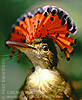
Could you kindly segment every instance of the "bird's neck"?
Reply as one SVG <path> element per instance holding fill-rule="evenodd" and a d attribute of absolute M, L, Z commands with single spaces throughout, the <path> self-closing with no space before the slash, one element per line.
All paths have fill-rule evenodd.
<path fill-rule="evenodd" d="M 42 57 L 44 58 L 38 57 L 36 57 L 38 56 L 34 54 L 29 50 L 22 50 L 20 51 L 24 52 L 29 59 L 32 63 L 35 68 L 37 67 L 35 66 L 38 66 L 45 69 L 49 69 L 53 70 L 57 65 L 57 59 L 56 55 L 51 52 L 49 56 L 48 54 L 48 57 Z"/>
<path fill-rule="evenodd" d="M 48 61 L 35 60 L 33 63 L 33 60 L 31 61 L 33 65 L 35 68 L 36 71 L 38 68 L 45 69 L 54 70 L 55 68 L 55 66 L 51 63 Z"/>
<path fill-rule="evenodd" d="M 42 59 L 35 56 L 37 55 L 33 55 L 28 51 L 24 51 L 24 52 L 29 59 L 32 63 L 35 68 L 38 66 L 44 69 L 51 69 L 52 70 L 56 67 L 53 62 L 52 59 L 50 60 L 46 58 Z"/>

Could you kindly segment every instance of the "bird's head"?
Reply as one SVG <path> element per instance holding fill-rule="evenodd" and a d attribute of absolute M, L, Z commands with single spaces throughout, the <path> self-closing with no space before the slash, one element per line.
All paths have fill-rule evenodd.
<path fill-rule="evenodd" d="M 51 40 L 53 39 L 49 39 L 45 40 L 41 39 L 37 38 L 39 39 L 35 39 L 31 41 L 31 42 L 27 44 L 28 43 L 23 43 L 19 42 L 21 43 L 12 41 L 7 41 L 6 44 L 16 48 L 18 49 L 25 54 L 26 54 L 26 55 L 31 61 L 35 67 L 38 66 L 43 67 L 41 68 L 45 68 L 54 69 L 57 65 L 57 61 L 58 61 L 57 57 L 57 53 L 55 45 L 53 41 Z"/>
<path fill-rule="evenodd" d="M 74 34 L 77 32 L 77 28 L 75 24 L 74 24 L 72 20 L 69 16 L 65 11 L 61 9 L 56 7 L 57 6 L 43 6 L 45 7 L 38 8 L 33 12 L 28 12 L 24 14 L 19 18 L 17 19 L 16 24 L 15 23 L 12 27 L 12 30 L 10 34 L 10 37 L 6 43 L 7 45 L 18 49 L 27 55 L 30 60 L 31 60 L 34 65 L 34 66 L 39 65 L 42 67 L 48 68 L 48 67 L 52 69 L 54 65 L 56 68 L 57 64 L 57 52 L 55 47 L 54 44 L 55 43 L 59 46 L 62 51 L 64 51 L 65 55 L 68 61 L 70 57 L 69 53 L 70 54 L 73 53 L 74 48 L 72 47 L 76 44 L 76 40 L 71 36 L 71 33 Z"/>

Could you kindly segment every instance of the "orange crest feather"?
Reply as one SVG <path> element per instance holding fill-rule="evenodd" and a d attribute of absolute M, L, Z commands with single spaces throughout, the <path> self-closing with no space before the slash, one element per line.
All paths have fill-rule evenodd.
<path fill-rule="evenodd" d="M 36 10 L 32 13 L 33 12 L 28 12 L 24 14 L 19 18 L 17 19 L 17 23 L 12 26 L 11 38 L 9 40 L 17 42 L 21 42 L 30 43 L 33 39 L 40 38 L 52 38 L 54 42 L 56 42 L 62 51 L 64 51 L 64 52 L 66 56 L 67 60 L 69 60 L 69 53 L 73 53 L 74 48 L 73 47 L 76 43 L 76 39 L 75 39 L 69 35 L 72 34 L 70 33 L 75 34 L 77 30 L 77 29 L 72 20 L 67 13 L 67 12 L 64 11 L 60 8 L 55 7 L 57 6 L 45 6 L 40 8 L 34 9 Z"/>

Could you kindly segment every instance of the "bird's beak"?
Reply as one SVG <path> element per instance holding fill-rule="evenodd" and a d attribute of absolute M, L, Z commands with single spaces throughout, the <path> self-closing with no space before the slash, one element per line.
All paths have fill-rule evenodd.
<path fill-rule="evenodd" d="M 14 47 L 20 50 L 23 49 L 35 49 L 32 45 L 25 43 L 12 41 L 6 41 L 6 44 L 9 46 Z"/>

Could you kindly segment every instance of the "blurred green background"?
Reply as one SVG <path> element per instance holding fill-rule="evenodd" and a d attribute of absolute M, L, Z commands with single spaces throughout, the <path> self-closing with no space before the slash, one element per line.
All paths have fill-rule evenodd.
<path fill-rule="evenodd" d="M 7 40 L 8 34 L 11 28 L 12 24 L 14 24 L 17 18 L 21 16 L 20 15 L 27 11 L 32 10 L 38 7 L 46 5 L 54 5 L 63 9 L 69 13 L 69 14 L 73 19 L 75 23 L 76 25 L 77 23 L 77 29 L 78 29 L 77 33 L 74 37 L 78 40 L 78 44 L 75 48 L 75 55 L 70 57 L 72 58 L 71 59 L 68 63 L 65 58 L 64 56 L 59 63 L 60 64 L 59 68 L 65 73 L 66 73 L 69 78 L 74 82 L 76 82 L 80 91 L 81 93 L 82 87 L 82 24 L 82 0 L 0 0 L 0 100 L 13 100 L 14 96 L 16 96 L 18 90 L 22 84 L 28 72 L 32 66 L 32 65 L 28 59 L 24 54 L 21 54 L 21 56 L 20 63 L 17 62 L 17 52 L 16 52 L 14 57 L 11 60 L 9 57 L 11 50 L 11 48 L 8 49 L 5 45 L 5 41 Z M 2 85 L 3 81 L 2 83 L 3 77 L 1 76 L 5 76 L 5 88 Z M 5 89 L 5 93 L 6 94 L 2 93 L 3 89 Z M 4 66 L 4 71 L 3 69 Z M 4 72 L 5 74 L 2 73 Z M 76 85 L 75 87 L 77 88 Z"/>

